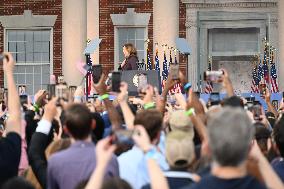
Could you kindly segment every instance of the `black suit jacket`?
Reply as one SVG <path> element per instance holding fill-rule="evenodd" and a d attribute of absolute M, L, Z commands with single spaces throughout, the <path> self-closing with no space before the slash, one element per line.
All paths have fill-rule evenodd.
<path fill-rule="evenodd" d="M 48 136 L 42 133 L 36 132 L 32 135 L 31 143 L 30 141 L 30 147 L 28 152 L 29 162 L 32 169 L 38 181 L 42 187 L 42 188 L 46 188 L 47 174 L 47 161 L 45 155 L 45 150 L 48 144 Z"/>

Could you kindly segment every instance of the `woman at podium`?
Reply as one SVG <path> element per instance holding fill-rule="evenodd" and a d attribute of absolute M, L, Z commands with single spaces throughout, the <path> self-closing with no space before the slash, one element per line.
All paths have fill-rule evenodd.
<path fill-rule="evenodd" d="M 123 51 L 125 58 L 125 59 L 119 67 L 118 69 L 123 71 L 128 70 L 138 70 L 138 68 L 137 64 L 139 60 L 138 60 L 136 48 L 130 43 L 128 43 L 123 46 Z"/>

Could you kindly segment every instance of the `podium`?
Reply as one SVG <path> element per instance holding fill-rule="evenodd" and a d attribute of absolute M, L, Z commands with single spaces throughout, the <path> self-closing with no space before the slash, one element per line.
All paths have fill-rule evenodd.
<path fill-rule="evenodd" d="M 127 71 L 122 71 L 121 74 L 121 81 L 123 81 L 127 83 L 128 85 L 128 92 L 129 96 L 136 96 L 138 95 L 139 83 L 140 83 L 139 80 L 141 77 L 146 78 L 147 84 L 149 84 L 158 89 L 159 93 L 163 92 L 162 91 L 161 82 L 160 77 L 158 71 L 154 70 L 131 70 Z"/>

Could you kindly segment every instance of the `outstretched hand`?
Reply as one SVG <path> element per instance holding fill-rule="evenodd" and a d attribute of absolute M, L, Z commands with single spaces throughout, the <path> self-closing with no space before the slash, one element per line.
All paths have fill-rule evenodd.
<path fill-rule="evenodd" d="M 105 76 L 106 75 L 102 74 L 98 83 L 93 85 L 95 89 L 99 95 L 103 95 L 107 93 L 107 87 L 105 83 Z"/>

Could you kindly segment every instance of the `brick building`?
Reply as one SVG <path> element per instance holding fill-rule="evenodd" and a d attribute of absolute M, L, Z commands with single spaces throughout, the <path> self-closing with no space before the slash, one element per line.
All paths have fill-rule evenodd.
<path fill-rule="evenodd" d="M 77 71 L 76 62 L 85 60 L 82 53 L 86 45 L 87 39 L 101 38 L 102 42 L 99 50 L 92 57 L 93 62 L 102 64 L 105 72 L 113 70 L 117 67 L 115 63 L 121 62 L 121 43 L 126 42 L 133 42 L 138 46 L 139 60 L 145 59 L 146 53 L 145 41 L 148 37 L 150 40 L 149 49 L 153 58 L 153 53 L 154 43 L 153 39 L 154 4 L 154 0 L 122 0 L 120 1 L 112 0 L 27 0 L 4 0 L 0 2 L 0 52 L 5 51 L 12 51 L 17 63 L 15 71 L 15 78 L 18 85 L 25 84 L 30 93 L 45 86 L 49 81 L 49 75 L 54 74 L 57 76 L 63 74 L 68 83 L 72 85 L 79 85 L 82 79 L 81 74 Z M 111 14 L 115 20 L 116 15 L 126 15 L 127 13 L 136 15 L 139 21 L 139 16 L 145 17 L 148 22 L 143 25 L 136 23 L 129 25 L 114 25 Z M 185 37 L 185 5 L 180 2 L 175 3 L 179 8 L 175 14 L 179 27 L 174 29 L 179 33 L 179 37 Z M 4 77 L 2 67 L 0 69 L 0 85 L 4 86 Z M 181 58 L 183 61 L 182 68 L 185 68 L 185 61 Z M 130 23 L 137 21 L 129 19 Z M 167 33 L 166 30 L 161 33 Z M 115 42 L 119 41 L 119 45 Z M 118 38 L 121 37 L 120 42 Z"/>
<path fill-rule="evenodd" d="M 122 44 L 126 42 L 133 42 L 137 48 L 140 61 L 146 58 L 146 51 L 145 40 L 150 39 L 149 47 L 152 59 L 156 48 L 155 43 L 158 43 L 161 68 L 163 52 L 162 44 L 166 44 L 170 47 L 175 47 L 175 39 L 179 37 L 186 38 L 192 48 L 192 53 L 187 64 L 186 57 L 179 55 L 180 68 L 188 74 L 189 79 L 197 89 L 201 74 L 206 68 L 208 55 L 213 56 L 213 67 L 217 68 L 224 65 L 234 73 L 239 65 L 247 64 L 250 69 L 247 58 L 260 51 L 261 36 L 270 36 L 271 43 L 282 52 L 284 48 L 284 39 L 277 34 L 284 29 L 284 15 L 277 13 L 284 1 L 279 1 L 280 5 L 278 6 L 278 0 L 257 0 L 253 1 L 247 0 L 212 0 L 208 1 L 202 0 L 0 0 L 0 52 L 9 50 L 14 53 L 17 64 L 15 72 L 15 77 L 18 85 L 25 84 L 30 93 L 45 86 L 49 81 L 49 75 L 53 73 L 57 76 L 63 74 L 66 81 L 71 85 L 79 85 L 83 77 L 76 67 L 76 63 L 85 59 L 82 53 L 86 46 L 87 39 L 102 38 L 101 46 L 92 56 L 93 63 L 102 64 L 105 72 L 116 69 L 122 60 Z M 241 73 L 234 74 L 239 79 L 232 81 L 243 91 L 248 90 L 247 86 L 242 84 L 252 81 L 248 69 L 244 70 L 239 69 Z M 256 40 L 250 44 L 256 44 L 243 53 L 243 47 L 230 49 L 226 45 L 226 41 L 235 40 L 230 42 L 239 43 L 243 37 Z M 283 63 L 277 63 L 280 79 L 283 82 L 284 70 Z M 5 78 L 0 66 L 0 86 L 4 85 Z M 233 36 L 226 35 L 232 30 Z M 250 45 L 242 43 L 245 48 Z M 282 57 L 284 53 L 280 53 L 278 57 Z M 224 52 L 214 52 L 219 49 Z M 237 82 L 241 83 L 239 87 Z"/>

